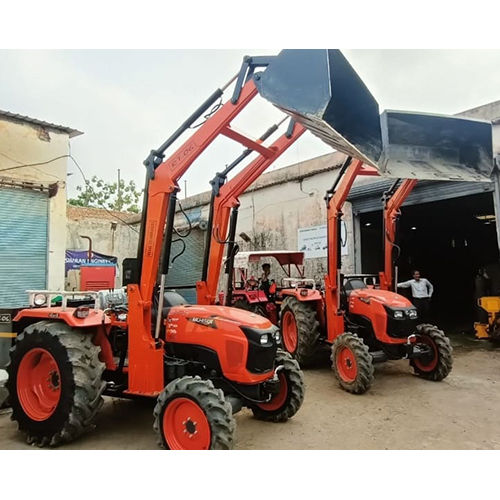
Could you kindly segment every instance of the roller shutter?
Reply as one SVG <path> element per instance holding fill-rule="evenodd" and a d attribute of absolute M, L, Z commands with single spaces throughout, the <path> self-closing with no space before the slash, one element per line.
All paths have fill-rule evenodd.
<path fill-rule="evenodd" d="M 27 298 L 26 289 L 45 289 L 47 282 L 48 214 L 48 197 L 46 193 L 23 189 L 0 188 L 0 307 L 20 307 L 27 304 Z"/>
<path fill-rule="evenodd" d="M 440 182 L 420 181 L 406 200 L 405 205 L 413 205 L 472 195 L 487 192 L 493 192 L 494 188 L 493 183 L 473 182 Z M 355 213 L 363 213 L 375 211 L 382 209 L 382 203 L 381 199 L 383 194 L 392 184 L 394 180 L 384 180 L 353 187 L 348 198 Z"/>
<path fill-rule="evenodd" d="M 196 304 L 196 294 L 195 283 L 201 279 L 202 273 L 204 244 L 205 232 L 196 227 L 192 229 L 190 234 L 183 240 L 186 245 L 184 253 L 176 259 L 171 267 L 167 276 L 167 288 L 173 288 L 193 285 L 190 289 L 178 288 L 176 291 L 182 295 L 189 303 Z M 172 243 L 171 252 L 171 258 L 174 258 L 182 249 L 182 245 L 180 242 Z"/>

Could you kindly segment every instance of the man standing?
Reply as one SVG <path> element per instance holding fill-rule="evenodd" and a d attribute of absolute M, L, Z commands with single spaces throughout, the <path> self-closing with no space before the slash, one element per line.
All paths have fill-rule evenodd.
<path fill-rule="evenodd" d="M 433 286 L 427 279 L 421 278 L 419 270 L 415 270 L 413 273 L 413 279 L 397 284 L 398 288 L 411 288 L 413 300 L 413 304 L 416 306 L 419 316 L 422 321 L 428 321 L 430 306 L 430 302 L 433 292 Z"/>

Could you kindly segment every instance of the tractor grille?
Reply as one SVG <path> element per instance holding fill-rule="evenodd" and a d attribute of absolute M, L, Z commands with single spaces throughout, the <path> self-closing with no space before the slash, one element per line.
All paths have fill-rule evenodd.
<path fill-rule="evenodd" d="M 265 373 L 274 369 L 274 361 L 276 356 L 277 346 L 273 336 L 276 329 L 275 327 L 265 330 L 256 329 L 247 327 L 241 327 L 248 340 L 248 354 L 246 366 L 247 370 L 252 373 Z M 265 344 L 260 344 L 260 339 L 263 334 L 268 334 L 270 341 Z"/>
<path fill-rule="evenodd" d="M 390 337 L 397 338 L 406 338 L 412 334 L 416 331 L 416 327 L 419 321 L 418 319 L 411 319 L 406 317 L 403 319 L 395 319 L 389 316 L 387 318 L 387 333 Z"/>

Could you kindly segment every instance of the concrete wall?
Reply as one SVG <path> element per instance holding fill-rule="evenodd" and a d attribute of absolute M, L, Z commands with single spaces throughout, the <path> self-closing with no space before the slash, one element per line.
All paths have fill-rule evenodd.
<path fill-rule="evenodd" d="M 66 243 L 66 186 L 67 158 L 63 158 L 44 165 L 4 170 L 18 165 L 43 162 L 69 153 L 69 134 L 31 124 L 18 121 L 13 121 L 0 116 L 0 171 L 0 180 L 11 181 L 25 181 L 44 185 L 57 184 L 57 194 L 49 199 L 48 269 L 47 284 L 49 289 L 60 290 L 64 289 L 64 262 Z"/>
<path fill-rule="evenodd" d="M 338 168 L 344 159 L 344 155 L 333 153 L 264 174 L 240 197 L 240 205 L 237 229 L 237 235 L 244 232 L 253 240 L 249 244 L 238 236 L 237 240 L 241 251 L 252 250 L 298 250 L 298 229 L 326 224 L 326 206 L 323 198 L 327 189 L 332 185 L 338 172 Z M 208 220 L 208 206 L 210 193 L 206 192 L 182 201 L 183 206 L 192 221 Z M 354 272 L 354 234 L 350 204 L 347 204 L 344 213 L 344 221 L 346 222 L 348 255 L 343 257 L 343 272 Z M 327 269 L 327 258 L 305 259 L 305 273 L 310 278 L 323 279 Z M 176 225 L 185 226 L 185 220 L 181 213 L 176 214 Z M 276 263 L 273 269 L 273 277 L 281 277 Z"/>
<path fill-rule="evenodd" d="M 119 265 L 119 274 L 116 280 L 116 286 L 121 286 L 122 262 L 124 258 L 136 257 L 137 251 L 139 226 L 130 227 L 115 217 L 128 221 L 137 217 L 130 214 L 118 212 L 108 212 L 102 209 L 67 206 L 67 225 L 66 248 L 76 250 L 88 250 L 88 240 L 80 238 L 81 234 L 92 238 L 94 251 L 117 257 Z M 71 290 L 72 286 L 67 284 L 66 288 Z"/>

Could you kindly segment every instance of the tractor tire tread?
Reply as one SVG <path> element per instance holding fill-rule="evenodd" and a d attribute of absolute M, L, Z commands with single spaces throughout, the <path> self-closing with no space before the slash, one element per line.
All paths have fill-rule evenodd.
<path fill-rule="evenodd" d="M 355 394 L 362 394 L 369 390 L 374 380 L 374 369 L 373 360 L 368 347 L 358 335 L 348 332 L 338 335 L 331 348 L 331 355 L 330 359 L 332 364 L 332 368 L 338 380 L 341 387 L 348 392 Z M 344 346 L 348 347 L 356 357 L 357 371 L 356 379 L 352 382 L 348 382 L 342 379 L 338 371 L 336 357 L 338 350 Z"/>
<path fill-rule="evenodd" d="M 287 374 L 288 382 L 290 388 L 286 404 L 281 408 L 276 411 L 267 411 L 255 405 L 251 408 L 255 418 L 264 421 L 279 423 L 280 422 L 285 422 L 296 414 L 300 408 L 303 402 L 305 393 L 305 384 L 303 374 L 297 361 L 287 352 L 278 350 L 276 357 L 276 366 L 283 366 L 283 371 Z"/>
<path fill-rule="evenodd" d="M 441 381 L 448 376 L 452 369 L 453 361 L 453 349 L 450 341 L 446 334 L 436 326 L 431 324 L 421 324 L 417 326 L 417 332 L 429 336 L 433 341 L 437 347 L 439 356 L 438 363 L 435 369 L 430 372 L 425 372 L 419 369 L 411 359 L 410 363 L 413 368 L 416 375 L 431 381 Z"/>
<path fill-rule="evenodd" d="M 66 353 L 66 360 L 56 359 L 58 365 L 67 364 L 71 365 L 72 380 L 74 387 L 73 394 L 66 396 L 71 398 L 71 405 L 65 421 L 60 425 L 59 429 L 48 432 L 34 431 L 27 425 L 22 423 L 19 405 L 14 405 L 10 419 L 17 421 L 19 430 L 25 433 L 27 443 L 39 447 L 54 447 L 74 440 L 83 434 L 93 429 L 96 416 L 103 404 L 102 395 L 106 386 L 102 378 L 105 366 L 99 359 L 100 348 L 92 343 L 92 336 L 80 330 L 73 329 L 64 322 L 43 320 L 30 325 L 17 337 L 16 342 L 10 350 L 11 360 L 22 361 L 16 359 L 16 347 L 30 341 L 30 336 L 42 333 L 47 336 L 47 342 L 58 342 L 64 349 Z M 12 401 L 12 395 L 16 390 L 13 373 L 13 365 L 11 361 L 7 368 L 9 376 L 7 383 L 8 390 Z"/>
<path fill-rule="evenodd" d="M 301 302 L 292 296 L 288 296 L 283 301 L 281 308 L 281 316 L 286 310 L 290 310 L 294 315 L 297 327 L 298 337 L 297 350 L 292 355 L 298 362 L 301 367 L 306 367 L 312 364 L 314 357 L 318 350 L 320 334 L 320 325 L 318 320 L 316 311 L 312 304 L 308 302 Z"/>
<path fill-rule="evenodd" d="M 236 425 L 232 412 L 232 407 L 230 403 L 225 400 L 223 390 L 214 387 L 212 381 L 195 376 L 185 376 L 171 381 L 159 395 L 153 413 L 154 419 L 153 428 L 157 436 L 157 441 L 161 448 L 167 448 L 164 440 L 162 436 L 162 427 L 161 422 L 165 408 L 169 400 L 176 396 L 185 396 L 195 401 L 203 409 L 211 428 L 211 442 L 210 449 L 215 450 L 229 450 L 233 448 Z"/>

